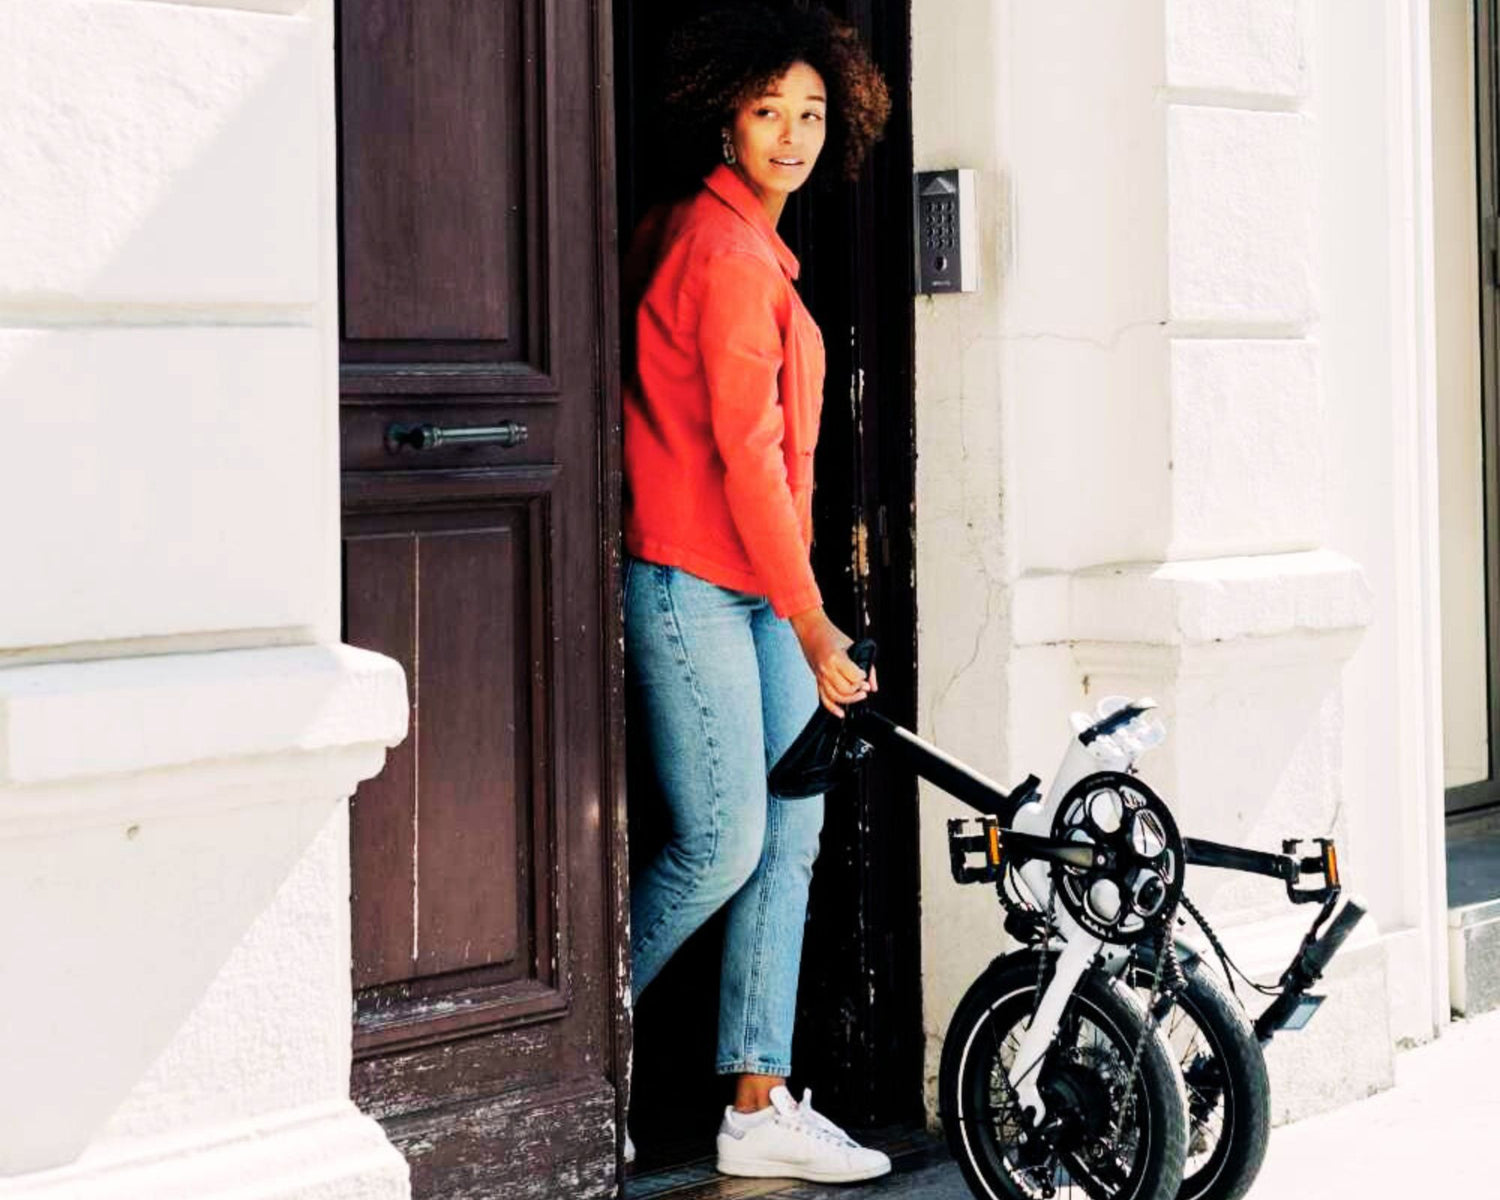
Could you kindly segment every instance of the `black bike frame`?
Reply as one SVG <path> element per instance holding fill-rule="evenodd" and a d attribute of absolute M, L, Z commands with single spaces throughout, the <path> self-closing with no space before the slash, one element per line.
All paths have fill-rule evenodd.
<path fill-rule="evenodd" d="M 1032 775 L 1010 792 L 865 704 L 855 704 L 847 712 L 853 735 L 898 755 L 911 771 L 984 815 L 1008 824 L 1016 809 L 1034 795 L 1039 781 Z M 1183 838 L 1186 863 L 1263 875 L 1283 881 L 1294 903 L 1323 902 L 1338 893 L 1337 854 L 1330 839 L 1312 839 L 1321 852 L 1313 857 L 1294 854 L 1298 841 L 1284 841 L 1282 854 L 1232 846 L 1201 839 Z M 1093 865 L 1093 854 L 1089 848 L 1002 828 L 1006 848 L 1018 857 L 1040 858 L 1082 867 Z M 1305 888 L 1300 886 L 1304 874 L 1322 875 L 1324 886 Z M 1121 713 L 1106 719 L 1119 724 Z M 1140 710 L 1130 708 L 1121 711 L 1132 714 Z"/>

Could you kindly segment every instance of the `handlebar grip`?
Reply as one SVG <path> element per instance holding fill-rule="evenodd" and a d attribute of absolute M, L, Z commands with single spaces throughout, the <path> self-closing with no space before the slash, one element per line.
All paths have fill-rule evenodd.
<path fill-rule="evenodd" d="M 1320 937 L 1314 941 L 1303 954 L 1301 964 L 1314 979 L 1321 974 L 1343 943 L 1367 912 L 1365 907 L 1358 899 L 1350 898 Z"/>
<path fill-rule="evenodd" d="M 875 661 L 877 650 L 875 640 L 868 638 L 864 638 L 853 643 L 847 651 L 848 655 L 867 675 Z"/>
<path fill-rule="evenodd" d="M 1367 912 L 1361 900 L 1350 898 L 1323 933 L 1299 953 L 1283 974 L 1281 981 L 1282 991 L 1255 1021 L 1254 1028 L 1258 1040 L 1264 1045 L 1292 1018 L 1307 991 L 1317 980 L 1349 935 Z"/>
<path fill-rule="evenodd" d="M 1100 719 L 1078 734 L 1078 740 L 1084 745 L 1088 745 L 1099 738 L 1108 735 L 1151 709 L 1152 703 L 1140 704 L 1128 703 L 1109 715 Z"/>

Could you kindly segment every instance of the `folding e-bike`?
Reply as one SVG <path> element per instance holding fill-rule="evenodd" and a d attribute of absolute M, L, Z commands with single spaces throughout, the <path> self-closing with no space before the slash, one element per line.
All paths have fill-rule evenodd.
<path fill-rule="evenodd" d="M 1035 775 L 1008 792 L 876 711 L 869 700 L 849 707 L 843 720 L 820 708 L 770 773 L 771 792 L 786 797 L 823 793 L 853 774 L 876 750 L 897 755 L 915 773 L 977 810 L 981 816 L 948 822 L 949 854 L 955 882 L 994 884 L 1005 913 L 1005 928 L 1023 947 L 996 958 L 970 987 L 951 1019 L 940 1060 L 939 1103 L 947 1140 L 973 1193 L 984 1200 L 1024 1200 L 1079 1194 L 1098 1200 L 1238 1200 L 1262 1166 L 1269 1126 L 1269 1088 L 1262 1048 L 1279 1030 L 1304 1026 L 1322 999 L 1308 992 L 1365 911 L 1356 900 L 1340 901 L 1336 847 L 1330 839 L 1311 839 L 1312 855 L 1290 840 L 1279 855 L 1180 836 L 1167 804 L 1134 773 L 1135 760 L 1165 735 L 1149 701 L 1107 703 L 1095 718 L 1074 714 L 1074 734 L 1045 796 Z M 1233 964 L 1207 921 L 1182 891 L 1189 863 L 1266 875 L 1284 882 L 1292 903 L 1318 902 L 1319 913 L 1275 989 L 1253 986 L 1275 998 L 1253 1022 L 1198 952 L 1175 935 L 1180 909 L 1195 918 L 1233 985 Z M 874 657 L 874 644 L 864 640 L 849 651 L 866 670 Z"/>

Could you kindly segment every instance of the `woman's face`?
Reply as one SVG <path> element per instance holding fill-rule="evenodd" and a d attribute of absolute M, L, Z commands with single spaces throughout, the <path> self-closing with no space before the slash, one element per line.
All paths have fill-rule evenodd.
<path fill-rule="evenodd" d="M 731 132 L 737 161 L 736 168 L 762 200 L 780 207 L 788 194 L 805 184 L 822 148 L 826 137 L 827 93 L 822 76 L 807 63 L 797 62 L 779 79 L 771 83 L 765 93 L 742 104 L 735 115 Z"/>

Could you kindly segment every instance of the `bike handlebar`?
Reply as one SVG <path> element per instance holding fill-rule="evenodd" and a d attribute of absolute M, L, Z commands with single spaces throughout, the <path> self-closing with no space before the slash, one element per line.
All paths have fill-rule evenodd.
<path fill-rule="evenodd" d="M 874 663 L 877 652 L 877 646 L 873 639 L 866 638 L 855 641 L 848 649 L 847 654 L 867 675 Z"/>
<path fill-rule="evenodd" d="M 1114 712 L 1100 719 L 1077 734 L 1080 744 L 1088 745 L 1099 738 L 1105 736 L 1126 725 L 1155 706 L 1150 702 L 1132 702 L 1124 705 Z"/>
<path fill-rule="evenodd" d="M 1351 898 L 1347 900 L 1325 931 L 1317 938 L 1305 943 L 1281 977 L 1282 992 L 1255 1021 L 1254 1027 L 1258 1040 L 1263 1044 L 1269 1042 L 1279 1030 L 1291 1020 L 1303 1003 L 1304 994 L 1320 977 L 1323 971 L 1367 911 L 1362 901 Z M 1318 1001 L 1316 997 L 1309 997 L 1309 1002 L 1315 1005 Z"/>
<path fill-rule="evenodd" d="M 1366 908 L 1357 900 L 1350 897 L 1322 935 L 1313 942 L 1300 957 L 1299 964 L 1310 976 L 1309 985 L 1318 978 L 1358 923 L 1366 914 Z"/>

